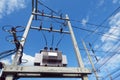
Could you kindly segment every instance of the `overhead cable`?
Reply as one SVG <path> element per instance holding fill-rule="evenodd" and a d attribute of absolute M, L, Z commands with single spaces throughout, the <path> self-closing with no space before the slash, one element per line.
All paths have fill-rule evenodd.
<path fill-rule="evenodd" d="M 119 41 L 120 39 L 117 38 L 107 34 L 105 35 L 104 34 L 106 33 L 99 32 L 95 32 L 92 30 L 90 30 L 78 27 L 74 26 L 71 27 L 79 29 L 90 32 L 93 32 L 99 35 L 103 35 L 107 37 L 114 39 Z"/>

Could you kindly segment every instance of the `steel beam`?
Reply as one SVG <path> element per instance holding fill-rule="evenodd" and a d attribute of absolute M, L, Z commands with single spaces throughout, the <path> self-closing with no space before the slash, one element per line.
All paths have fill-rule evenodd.
<path fill-rule="evenodd" d="M 67 22 L 70 33 L 72 40 L 74 48 L 76 55 L 78 61 L 79 67 L 84 68 L 84 66 L 80 52 L 79 48 L 78 47 L 76 39 L 73 31 L 71 23 L 70 23 L 68 15 L 66 15 L 66 19 L 68 19 Z"/>
<path fill-rule="evenodd" d="M 35 27 L 31 26 L 31 29 L 41 30 L 45 31 L 54 32 L 62 33 L 69 34 L 71 33 L 68 31 L 62 31 L 62 32 L 59 30 L 53 29 L 52 31 L 48 28 L 43 28 Z"/>
<path fill-rule="evenodd" d="M 32 13 L 31 15 L 27 25 L 21 40 L 22 42 L 21 41 L 22 48 L 24 46 L 28 33 L 32 23 L 32 21 L 34 17 L 34 15 Z M 15 66 L 20 64 L 20 60 L 19 62 L 21 55 L 20 51 L 21 53 L 21 47 L 20 47 L 14 57 L 12 64 L 13 65 Z M 32 11 L 35 12 L 35 9 Z"/>
<path fill-rule="evenodd" d="M 11 72 L 9 73 L 16 72 L 21 72 L 28 73 L 26 72 L 37 73 L 65 73 L 68 74 L 66 73 L 75 74 L 81 74 L 82 73 L 87 74 L 88 72 L 88 75 L 91 71 L 90 70 L 86 68 L 72 67 L 47 67 L 33 66 L 6 66 L 3 70 L 3 72 Z"/>
<path fill-rule="evenodd" d="M 96 79 L 97 80 L 99 80 L 99 78 L 96 70 L 93 62 L 90 54 L 84 41 L 83 39 L 82 42 L 82 43 L 85 49 L 87 55 L 90 62 L 95 75 Z"/>
<path fill-rule="evenodd" d="M 60 16 L 54 16 L 46 14 L 44 14 L 37 12 L 38 13 L 32 12 L 33 16 L 34 15 L 42 16 L 50 18 L 54 18 L 62 20 L 69 20 L 65 18 L 61 18 Z"/>
<path fill-rule="evenodd" d="M 27 77 L 25 78 L 30 77 L 47 77 L 58 78 L 56 77 L 60 78 L 59 77 L 67 78 L 71 77 L 72 78 L 82 78 L 82 74 L 86 74 L 86 75 L 91 73 L 91 71 L 85 68 L 71 67 L 65 68 L 67 67 L 47 67 L 33 66 L 7 66 L 3 69 L 3 73 L 2 76 L 4 76 L 8 75 L 8 73 L 12 75 L 15 75 L 17 77 Z"/>
<path fill-rule="evenodd" d="M 25 30 L 21 40 L 22 42 L 21 41 L 22 46 L 24 46 L 26 39 L 30 29 L 34 16 L 32 13 L 28 22 Z M 35 12 L 35 9 L 33 9 L 33 12 Z"/>

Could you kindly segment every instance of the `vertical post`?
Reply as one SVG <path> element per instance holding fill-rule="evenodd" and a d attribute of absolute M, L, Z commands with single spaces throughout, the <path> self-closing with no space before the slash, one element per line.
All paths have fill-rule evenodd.
<path fill-rule="evenodd" d="M 34 18 L 34 14 L 31 14 L 30 18 L 28 22 L 25 30 L 21 40 L 21 42 L 22 40 L 21 45 L 24 46 L 27 36 L 31 26 L 33 18 Z M 33 13 L 35 13 L 35 7 L 33 10 Z"/>
<path fill-rule="evenodd" d="M 99 78 L 95 68 L 91 58 L 90 55 L 90 53 L 89 53 L 85 43 L 82 39 L 82 43 L 84 47 L 87 54 L 89 60 L 92 66 L 92 68 L 96 77 L 96 80 L 100 80 L 97 78 Z"/>
<path fill-rule="evenodd" d="M 34 17 L 34 15 L 32 13 L 31 15 L 27 25 L 21 40 L 22 42 L 21 41 L 22 48 L 24 46 L 28 33 L 32 23 L 32 21 Z M 20 64 L 20 61 L 19 61 L 21 57 L 22 56 L 21 51 L 22 50 L 20 46 L 19 48 L 15 55 L 13 60 L 12 65 L 15 66 Z M 35 9 L 32 11 L 35 12 Z"/>
<path fill-rule="evenodd" d="M 85 76 L 85 74 L 82 76 L 82 80 L 88 80 L 88 78 L 87 73 Z"/>
<path fill-rule="evenodd" d="M 6 80 L 14 80 L 14 76 L 12 75 L 7 75 L 5 79 Z"/>
<path fill-rule="evenodd" d="M 80 51 L 78 47 L 77 43 L 73 30 L 70 22 L 69 19 L 68 15 L 66 15 L 66 19 L 68 19 L 67 22 L 69 29 L 72 40 L 74 48 L 77 58 L 79 66 L 79 67 L 84 68 L 84 66 L 81 55 L 80 56 Z"/>
<path fill-rule="evenodd" d="M 34 8 L 34 0 L 32 0 L 32 12 Z"/>
<path fill-rule="evenodd" d="M 36 4 L 35 9 L 36 7 L 35 11 L 37 14 L 38 10 L 38 0 L 36 0 L 35 6 Z M 37 15 L 35 15 L 35 20 L 37 20 Z"/>
<path fill-rule="evenodd" d="M 69 19 L 68 15 L 66 15 L 67 22 L 69 29 L 72 40 L 74 48 L 78 62 L 79 67 L 84 68 L 84 66 L 80 52 L 79 48 L 78 47 L 76 39 L 73 31 L 72 26 Z M 88 78 L 87 74 L 83 74 L 82 79 L 83 80 L 88 80 Z"/>

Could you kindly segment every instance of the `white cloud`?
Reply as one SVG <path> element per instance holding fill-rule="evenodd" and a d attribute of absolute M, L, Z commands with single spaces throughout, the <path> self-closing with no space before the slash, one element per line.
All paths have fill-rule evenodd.
<path fill-rule="evenodd" d="M 114 70 L 115 68 L 120 66 L 119 62 L 120 64 L 120 59 L 119 61 L 120 57 L 120 54 L 117 54 L 115 55 L 109 60 L 107 66 L 106 64 L 105 68 Z M 112 66 L 111 67 L 111 65 L 112 65 Z"/>
<path fill-rule="evenodd" d="M 86 26 L 86 22 L 87 23 L 89 19 L 88 15 L 87 17 L 82 19 L 82 21 L 81 21 L 83 26 Z"/>
<path fill-rule="evenodd" d="M 106 0 L 100 0 L 99 4 L 97 5 L 99 6 L 103 5 L 105 1 Z"/>
<path fill-rule="evenodd" d="M 102 48 L 104 50 L 102 51 L 107 51 L 111 49 L 114 45 L 114 44 L 108 41 L 108 42 L 105 43 Z"/>
<path fill-rule="evenodd" d="M 114 0 L 111 2 L 115 3 L 113 4 L 120 3 L 120 1 L 118 0 Z"/>
<path fill-rule="evenodd" d="M 10 65 L 10 63 L 11 63 L 9 59 L 3 59 L 1 60 L 0 61 L 1 62 L 2 62 L 6 65 Z"/>
<path fill-rule="evenodd" d="M 104 44 L 102 48 L 105 52 L 106 51 L 110 49 L 110 48 L 114 46 L 115 47 L 116 46 L 115 43 L 118 42 L 119 38 L 120 40 L 120 12 L 117 13 L 117 14 L 113 16 L 109 19 L 110 21 L 109 20 L 110 29 L 107 31 L 109 32 L 107 32 L 101 37 L 101 41 L 105 43 Z M 117 44 L 117 46 L 118 46 L 118 45 Z"/>
<path fill-rule="evenodd" d="M 3 18 L 1 17 L 7 14 L 9 14 L 16 10 L 20 9 L 25 8 L 25 0 L 1 0 L 0 3 L 0 18 Z"/>
<path fill-rule="evenodd" d="M 118 44 L 116 44 L 120 38 L 120 12 L 117 13 L 117 14 L 113 16 L 109 19 L 109 23 L 110 29 L 101 37 L 101 41 L 103 45 L 102 45 L 101 49 L 103 49 L 101 50 L 106 52 L 107 51 L 115 52 L 113 53 L 106 53 L 108 54 L 104 53 L 104 55 L 107 55 L 105 57 L 101 57 L 101 59 L 96 66 L 97 67 L 99 68 L 102 64 L 103 65 L 105 66 L 101 66 L 103 67 L 99 69 L 102 70 L 101 74 L 99 74 L 103 76 L 108 75 L 104 73 L 106 73 L 105 70 L 108 69 L 111 71 L 115 69 L 115 68 L 120 66 L 120 59 L 119 61 L 120 57 L 120 45 L 119 47 L 120 43 Z M 95 48 L 97 47 L 98 49 L 98 45 L 96 45 Z M 101 54 L 102 56 L 102 53 Z M 108 63 L 105 63 L 106 62 Z"/>
<path fill-rule="evenodd" d="M 30 56 L 32 55 L 28 55 L 24 53 L 23 52 L 22 61 L 23 63 L 20 65 L 27 65 L 25 66 L 32 65 L 34 64 L 34 57 Z M 12 61 L 14 57 L 14 56 L 13 54 L 11 57 Z"/>
<path fill-rule="evenodd" d="M 23 63 L 20 65 L 25 65 L 26 66 L 30 65 L 33 66 L 34 62 L 34 57 L 30 56 L 32 55 L 28 55 L 24 53 L 23 52 L 22 61 Z M 12 55 L 11 58 L 7 59 L 4 59 L 0 60 L 0 62 L 2 62 L 6 64 L 7 65 L 11 65 L 12 61 L 11 63 L 12 59 L 13 61 L 14 55 Z M 24 62 L 25 62 L 25 63 L 24 64 Z"/>
<path fill-rule="evenodd" d="M 108 31 L 108 32 L 105 33 L 101 38 L 102 42 L 106 42 L 107 44 L 107 42 L 112 43 L 118 40 L 120 36 L 120 13 L 119 11 L 116 15 L 110 18 L 110 22 L 109 23 L 111 27 L 110 28 Z"/>

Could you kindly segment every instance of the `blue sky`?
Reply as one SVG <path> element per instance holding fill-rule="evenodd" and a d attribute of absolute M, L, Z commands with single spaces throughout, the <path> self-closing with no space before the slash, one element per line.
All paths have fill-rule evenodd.
<path fill-rule="evenodd" d="M 99 59 L 99 61 L 95 66 L 100 69 L 99 76 L 103 78 L 109 74 L 106 74 L 106 70 L 107 68 L 109 73 L 112 73 L 112 71 L 117 70 L 120 65 L 120 41 L 120 13 L 120 9 L 115 13 L 111 16 L 110 15 L 118 8 L 120 4 L 120 0 L 68 0 L 41 0 L 44 4 L 48 6 L 55 11 L 59 13 L 62 13 L 64 17 L 66 13 L 67 14 L 68 14 L 71 20 L 75 20 L 76 21 L 71 21 L 73 27 L 77 27 L 79 28 L 86 29 L 84 30 L 73 28 L 74 30 L 78 45 L 81 50 L 81 54 L 86 67 L 91 69 L 91 67 L 86 55 L 85 50 L 84 52 L 82 44 L 80 39 L 84 39 L 86 43 L 91 42 L 92 46 L 95 51 L 96 55 Z M 14 44 L 7 42 L 5 39 L 6 36 L 10 35 L 9 33 L 5 32 L 2 30 L 2 26 L 6 25 L 21 26 L 26 26 L 30 16 L 31 12 L 31 0 L 1 0 L 0 3 L 0 35 L 1 33 L 0 40 L 0 45 L 2 45 L 0 48 L 0 52 L 2 52 L 6 50 L 13 49 L 15 48 Z M 38 52 L 45 47 L 45 42 L 42 33 L 38 31 L 32 30 L 30 30 L 24 49 L 24 54 L 23 59 L 28 59 L 29 57 L 29 62 L 21 65 L 33 65 L 34 57 L 35 53 L 39 53 Z M 74 51 L 71 40 L 70 35 L 64 35 L 64 37 L 62 41 L 58 47 L 63 53 L 63 54 L 67 55 L 68 61 L 68 66 L 71 67 L 77 66 L 76 56 L 74 55 Z M 61 25 L 62 24 L 56 23 L 55 24 L 56 21 L 51 19 L 40 17 L 43 21 L 42 21 L 44 26 L 49 28 L 52 23 L 53 27 L 59 29 Z M 52 33 L 48 32 L 43 32 L 46 34 L 47 38 L 48 46 L 51 47 L 51 41 Z M 53 46 L 55 48 L 58 41 L 61 37 L 62 35 L 57 33 L 53 36 L 55 36 L 55 38 Z M 11 62 L 11 56 L 0 60 L 8 64 Z M 40 9 L 43 10 L 49 14 L 51 13 L 50 11 L 45 8 L 41 5 L 40 4 Z M 40 21 L 34 21 L 32 25 L 38 26 L 40 25 Z M 105 26 L 103 27 L 93 26 L 86 24 L 89 23 Z M 120 71 L 112 76 L 112 78 L 116 80 L 119 80 L 120 78 L 116 78 L 114 77 L 117 75 L 116 74 L 120 74 Z M 95 79 L 94 74 L 88 77 L 91 80 Z M 93 58 L 92 56 L 94 63 L 96 63 L 94 56 Z M 21 37 L 23 33 L 18 33 Z M 63 26 L 64 29 L 67 30 L 66 27 Z M 108 76 L 105 80 L 109 80 Z M 96 31 L 92 33 L 89 32 L 92 31 Z M 91 55 L 93 55 L 92 51 L 91 53 L 90 51 Z M 75 80 L 80 80 L 78 79 L 72 79 Z M 102 64 L 103 66 L 99 68 Z M 23 80 L 25 79 L 21 79 L 19 80 Z M 28 79 L 26 80 L 30 80 L 32 79 Z M 87 47 L 89 48 L 88 44 Z M 106 62 L 105 64 L 103 63 Z M 67 80 L 69 79 L 64 79 Z"/>

